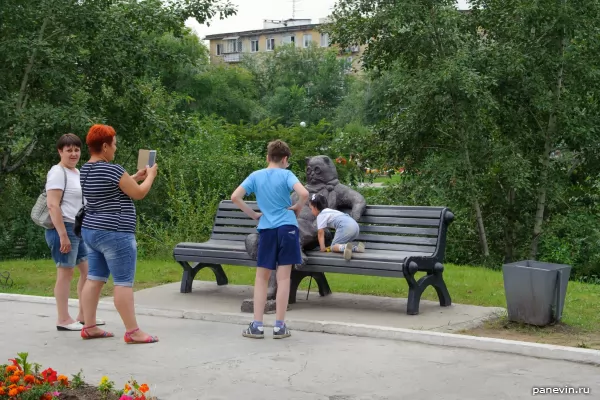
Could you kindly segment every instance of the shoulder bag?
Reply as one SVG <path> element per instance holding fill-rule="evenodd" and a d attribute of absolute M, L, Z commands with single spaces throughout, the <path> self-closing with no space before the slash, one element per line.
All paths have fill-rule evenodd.
<path fill-rule="evenodd" d="M 34 205 L 30 214 L 31 218 L 35 224 L 42 227 L 46 229 L 54 229 L 54 225 L 51 219 L 49 211 L 47 204 L 47 195 L 45 187 L 43 191 L 39 196 Z M 63 191 L 59 205 L 62 205 L 63 200 L 67 185 L 67 179 L 66 170 L 61 166 L 63 170 L 65 183 Z"/>

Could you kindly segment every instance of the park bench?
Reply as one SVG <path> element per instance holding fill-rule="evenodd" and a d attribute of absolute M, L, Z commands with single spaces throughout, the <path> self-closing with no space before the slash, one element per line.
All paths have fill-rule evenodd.
<path fill-rule="evenodd" d="M 354 253 L 352 260 L 347 261 L 338 253 L 323 253 L 317 249 L 306 251 L 308 258 L 306 265 L 293 267 L 292 271 L 289 304 L 295 304 L 297 288 L 305 277 L 312 277 L 318 285 L 320 295 L 325 296 L 332 293 L 324 273 L 336 273 L 405 278 L 409 288 L 407 313 L 411 315 L 418 314 L 421 295 L 429 285 L 436 290 L 441 307 L 451 306 L 451 299 L 443 277 L 447 229 L 454 217 L 450 209 L 438 207 L 369 205 L 359 222 L 362 231 L 358 240 L 364 242 L 366 247 L 366 253 Z M 222 201 L 219 205 L 210 239 L 202 243 L 180 242 L 174 249 L 174 257 L 183 269 L 180 293 L 190 293 L 195 275 L 203 268 L 210 268 L 214 273 L 217 285 L 226 285 L 229 281 L 221 265 L 231 265 L 256 267 L 256 262 L 246 252 L 244 240 L 248 234 L 256 232 L 257 221 L 251 219 L 230 201 Z M 256 202 L 246 202 L 254 210 L 259 211 Z M 419 272 L 427 273 L 417 281 L 415 274 Z"/>

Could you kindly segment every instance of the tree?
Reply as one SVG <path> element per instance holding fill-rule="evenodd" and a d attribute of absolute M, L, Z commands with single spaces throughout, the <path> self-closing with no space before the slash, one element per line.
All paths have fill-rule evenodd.
<path fill-rule="evenodd" d="M 484 45 L 477 34 L 468 30 L 465 16 L 455 9 L 453 1 L 432 2 L 427 0 L 415 0 L 401 3 L 385 1 L 340 0 L 332 15 L 332 40 L 344 47 L 353 44 L 368 45 L 363 57 L 364 66 L 385 78 L 390 83 L 384 93 L 386 118 L 379 123 L 380 134 L 391 144 L 389 155 L 392 164 L 408 163 L 417 164 L 423 162 L 435 153 L 438 166 L 436 171 L 438 184 L 443 178 L 455 197 L 459 196 L 472 205 L 478 229 L 482 253 L 485 257 L 490 256 L 481 203 L 481 192 L 487 178 L 485 172 L 489 167 L 489 159 L 474 156 L 493 152 L 492 135 L 495 129 L 495 123 L 489 113 L 497 106 L 490 92 L 495 82 L 476 68 L 479 55 Z"/>
<path fill-rule="evenodd" d="M 143 93 L 136 84 L 142 79 L 153 79 L 156 72 L 150 65 L 182 62 L 181 54 L 155 53 L 161 39 L 167 32 L 179 38 L 187 32 L 184 23 L 189 18 L 195 18 L 202 23 L 218 14 L 221 19 L 236 12 L 227 0 L 180 0 L 164 3 L 159 0 L 134 1 L 100 0 L 83 1 L 63 0 L 24 1 L 6 0 L 1 9 L 0 45 L 0 176 L 14 172 L 23 166 L 32 154 L 42 157 L 60 133 L 71 131 L 84 132 L 91 121 L 111 121 L 129 133 L 138 125 Z"/>

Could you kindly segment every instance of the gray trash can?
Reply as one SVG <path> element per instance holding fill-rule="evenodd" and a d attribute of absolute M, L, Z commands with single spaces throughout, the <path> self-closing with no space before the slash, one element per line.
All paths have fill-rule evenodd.
<path fill-rule="evenodd" d="M 524 260 L 503 265 L 503 276 L 508 315 L 508 320 L 539 326 L 544 326 L 561 320 L 571 268 L 569 265 L 547 263 L 529 260 Z"/>

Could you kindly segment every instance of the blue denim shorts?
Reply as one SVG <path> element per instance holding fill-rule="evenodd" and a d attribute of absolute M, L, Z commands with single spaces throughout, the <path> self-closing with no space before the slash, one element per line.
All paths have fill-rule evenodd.
<path fill-rule="evenodd" d="M 72 223 L 65 222 L 65 226 L 68 237 L 71 243 L 71 251 L 68 253 L 61 253 L 60 248 L 60 237 L 56 229 L 47 229 L 45 233 L 45 239 L 51 251 L 51 256 L 57 267 L 70 268 L 74 268 L 75 266 L 88 259 L 88 250 L 86 245 L 82 239 L 73 233 L 74 224 Z"/>
<path fill-rule="evenodd" d="M 346 244 L 351 242 L 357 239 L 360 234 L 360 228 L 357 222 L 353 219 L 349 219 L 342 224 L 336 231 L 333 239 L 331 245 L 332 246 L 336 244 Z"/>
<path fill-rule="evenodd" d="M 136 270 L 137 252 L 137 245 L 134 233 L 123 232 L 82 228 L 82 236 L 88 247 L 89 252 L 88 259 L 89 266 L 87 279 L 90 280 L 107 282 L 110 275 L 112 274 L 113 280 L 115 286 L 121 286 L 132 287 L 134 280 Z"/>
<path fill-rule="evenodd" d="M 277 228 L 269 229 L 261 229 L 259 233 L 259 239 L 257 253 L 257 266 L 275 271 L 278 265 L 286 265 L 301 264 L 302 260 L 298 227 L 291 225 L 285 225 Z"/>

